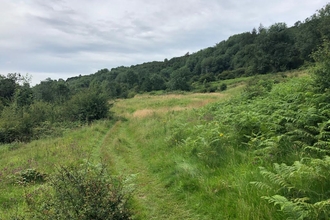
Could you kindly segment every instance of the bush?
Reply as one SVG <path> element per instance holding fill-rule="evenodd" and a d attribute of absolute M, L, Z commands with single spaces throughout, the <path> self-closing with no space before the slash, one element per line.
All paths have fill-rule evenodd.
<path fill-rule="evenodd" d="M 67 117 L 69 117 L 69 120 L 74 121 L 89 122 L 100 119 L 109 117 L 109 105 L 106 96 L 97 93 L 92 91 L 83 91 L 73 96 L 71 100 L 69 100 L 67 104 L 66 111 Z"/>
<path fill-rule="evenodd" d="M 33 127 L 32 119 L 31 115 L 23 111 L 23 109 L 17 109 L 13 106 L 6 106 L 0 115 L 0 143 L 8 143 L 16 141 L 29 141 L 31 138 L 33 134 L 32 133 L 32 125 Z"/>
<path fill-rule="evenodd" d="M 223 83 L 220 85 L 219 91 L 220 90 L 221 91 L 225 91 L 227 88 L 227 84 Z"/>
<path fill-rule="evenodd" d="M 271 91 L 272 87 L 274 83 L 272 80 L 268 80 L 268 79 L 265 80 L 260 77 L 254 77 L 253 79 L 249 80 L 245 89 L 244 90 L 244 94 L 242 95 L 248 99 L 251 99 L 256 97 L 265 95 L 266 94 Z"/>
<path fill-rule="evenodd" d="M 32 168 L 33 169 L 27 169 L 22 171 L 18 173 L 17 182 L 17 183 L 21 185 L 25 185 L 29 183 L 42 183 L 46 181 L 46 179 L 47 175 L 38 171 L 37 170 Z"/>
<path fill-rule="evenodd" d="M 93 219 L 97 220 L 118 219 L 130 219 L 132 215 L 129 205 L 131 197 L 131 192 L 125 189 L 121 180 L 107 174 L 106 169 L 102 166 L 94 166 L 87 163 L 81 167 L 77 166 L 65 167 L 60 167 L 55 175 L 49 179 L 50 183 L 50 187 L 39 188 L 37 191 L 26 195 L 26 201 L 31 211 L 31 218 L 36 219 L 73 219 L 88 220 Z"/>
<path fill-rule="evenodd" d="M 132 91 L 128 93 L 127 98 L 134 98 L 136 94 L 136 92 Z"/>

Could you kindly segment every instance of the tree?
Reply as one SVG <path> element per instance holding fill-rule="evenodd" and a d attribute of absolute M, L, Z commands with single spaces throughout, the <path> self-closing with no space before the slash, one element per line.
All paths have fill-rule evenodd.
<path fill-rule="evenodd" d="M 54 99 L 55 95 L 53 91 L 53 83 L 55 83 L 55 81 L 50 78 L 45 79 L 47 80 L 41 81 L 41 83 L 37 85 L 33 88 L 35 98 L 38 100 L 48 102 L 54 102 Z"/>
<path fill-rule="evenodd" d="M 28 83 L 25 83 L 17 89 L 15 93 L 15 103 L 17 107 L 21 107 L 26 106 L 32 104 L 33 100 L 33 92 Z"/>
<path fill-rule="evenodd" d="M 98 93 L 94 91 L 86 90 L 76 94 L 68 101 L 67 106 L 67 117 L 72 121 L 90 122 L 96 120 L 109 117 L 109 107 L 108 101 L 106 96 Z"/>
<path fill-rule="evenodd" d="M 169 83 L 169 88 L 172 90 L 178 90 L 189 91 L 190 89 L 189 81 L 191 74 L 189 70 L 186 66 L 183 67 L 174 71 L 171 75 L 171 77 Z"/>
<path fill-rule="evenodd" d="M 8 100 L 11 100 L 14 95 L 16 88 L 17 84 L 15 79 L 9 76 L 10 77 L 7 77 L 0 75 L 0 98 Z"/>
<path fill-rule="evenodd" d="M 162 90 L 166 88 L 164 79 L 162 77 L 157 74 L 153 74 L 150 78 L 150 82 L 152 86 L 152 90 Z"/>

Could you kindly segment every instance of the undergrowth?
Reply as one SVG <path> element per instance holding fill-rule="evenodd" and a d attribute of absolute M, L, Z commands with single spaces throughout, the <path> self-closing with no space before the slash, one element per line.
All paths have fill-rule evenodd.
<path fill-rule="evenodd" d="M 330 177 L 327 173 L 330 149 L 329 134 L 329 101 L 330 95 L 326 93 L 318 93 L 313 86 L 314 80 L 309 76 L 285 79 L 286 83 L 274 84 L 273 80 L 257 82 L 248 85 L 241 96 L 222 103 L 213 104 L 196 112 L 197 122 L 194 124 L 181 121 L 172 126 L 170 136 L 166 139 L 168 144 L 187 159 L 180 166 L 175 168 L 175 175 L 168 173 L 166 177 L 171 179 L 169 186 L 191 198 L 199 194 L 198 200 L 204 201 L 202 195 L 207 195 L 205 188 L 211 179 L 216 179 L 226 186 L 221 197 L 216 197 L 217 193 L 210 196 L 209 200 L 222 204 L 220 200 L 224 200 L 230 204 L 237 204 L 237 199 L 246 200 L 247 204 L 253 205 L 258 201 L 263 204 L 265 200 L 279 208 L 282 214 L 278 215 L 266 204 L 255 207 L 254 211 L 259 211 L 259 217 L 253 217 L 253 219 L 261 218 L 266 219 L 327 219 L 330 213 L 329 200 L 330 187 L 329 183 Z M 236 207 L 231 209 L 232 215 L 215 215 L 218 219 L 225 218 L 249 219 L 240 215 L 240 211 Z M 249 192 L 241 192 L 245 184 L 250 185 L 247 189 L 256 188 L 259 192 L 251 196 Z M 260 212 L 272 212 L 268 217 Z M 244 170 L 248 173 L 241 174 L 238 167 Z M 225 173 L 229 170 L 233 172 L 227 176 Z M 192 199 L 191 206 L 197 201 Z"/>

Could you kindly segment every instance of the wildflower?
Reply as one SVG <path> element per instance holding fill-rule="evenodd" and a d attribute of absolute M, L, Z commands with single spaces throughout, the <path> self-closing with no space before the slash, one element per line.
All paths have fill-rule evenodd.
<path fill-rule="evenodd" d="M 225 135 L 223 133 L 219 133 L 219 136 L 222 137 Z"/>

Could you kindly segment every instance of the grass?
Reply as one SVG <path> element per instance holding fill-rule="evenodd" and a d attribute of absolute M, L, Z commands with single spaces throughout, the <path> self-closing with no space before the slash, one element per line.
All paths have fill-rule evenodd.
<path fill-rule="evenodd" d="M 99 159 L 95 156 L 94 156 L 100 145 L 105 134 L 109 129 L 111 122 L 103 121 L 89 126 L 85 126 L 73 131 L 69 131 L 61 138 L 39 140 L 26 144 L 18 143 L 2 146 L 0 153 L 1 157 L 0 168 L 0 219 L 10 219 L 9 216 L 13 216 L 16 211 L 16 206 L 20 209 L 25 206 L 24 199 L 25 192 L 27 192 L 29 187 L 21 187 L 15 183 L 15 177 L 19 172 L 30 168 L 34 168 L 43 173 L 50 174 L 54 172 L 54 168 L 61 165 L 76 164 L 82 163 L 84 159 L 88 159 L 89 158 L 98 161 Z M 34 186 L 30 186 L 31 190 Z"/>
<path fill-rule="evenodd" d="M 149 94 L 138 95 L 131 99 L 115 100 L 112 110 L 116 115 L 125 120 L 114 121 L 101 121 L 66 132 L 63 136 L 58 138 L 37 140 L 27 144 L 19 143 L 0 146 L 0 215 L 0 219 L 8 219 L 25 215 L 26 205 L 24 201 L 24 195 L 38 185 L 24 187 L 14 184 L 13 177 L 19 171 L 34 168 L 43 173 L 50 175 L 54 172 L 54 168 L 60 165 L 84 163 L 84 158 L 95 163 L 104 162 L 112 173 L 125 177 L 135 187 L 133 206 L 135 213 L 134 219 L 283 219 L 283 215 L 277 211 L 276 207 L 259 198 L 267 192 L 258 190 L 249 183 L 261 178 L 259 172 L 254 155 L 243 146 L 238 146 L 237 141 L 233 141 L 236 135 L 234 127 L 229 127 L 229 123 L 239 102 L 231 101 L 233 96 L 238 96 L 243 90 L 243 84 L 252 78 L 246 78 L 238 80 L 225 81 L 230 86 L 227 91 L 219 93 L 211 93 L 157 94 L 153 95 Z M 290 74 L 304 75 L 304 71 Z M 240 109 L 246 110 L 246 106 L 242 105 Z"/>
<path fill-rule="evenodd" d="M 120 99 L 115 101 L 115 105 L 112 111 L 117 115 L 124 117 L 142 117 L 154 114 L 164 114 L 171 111 L 178 111 L 194 109 L 199 108 L 207 104 L 212 102 L 216 102 L 223 99 L 228 96 L 228 93 L 189 93 L 185 94 L 180 94 L 158 95 L 151 95 L 145 94 L 136 96 L 132 99 L 125 99 L 127 100 Z"/>

